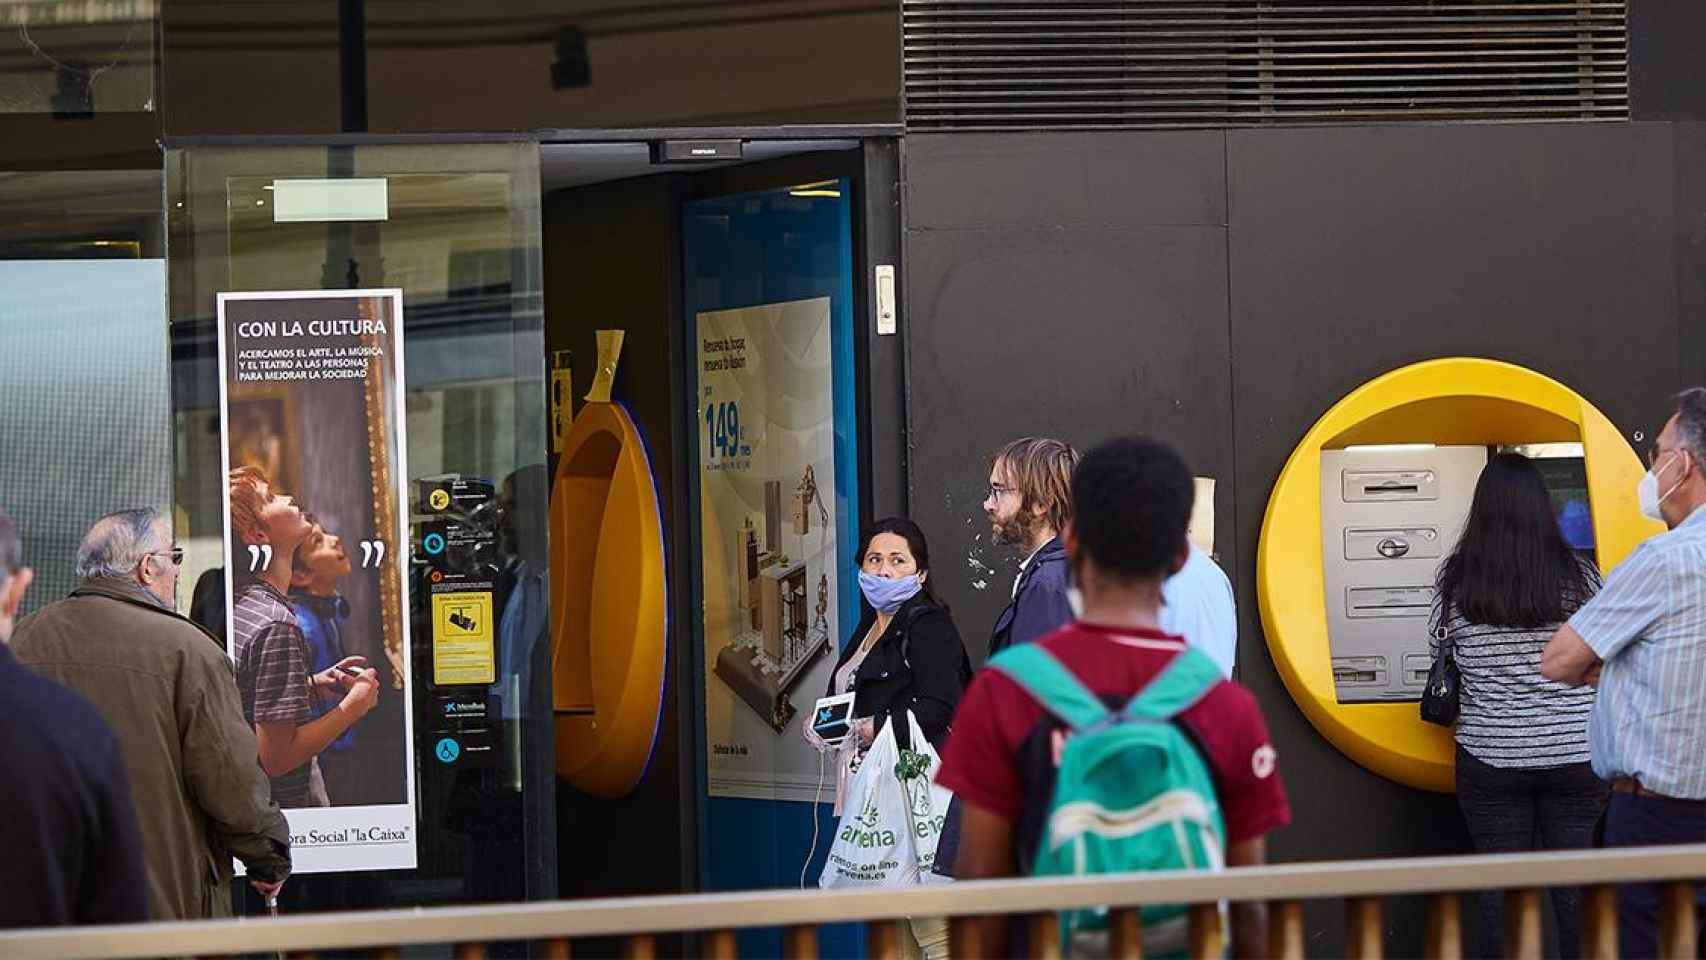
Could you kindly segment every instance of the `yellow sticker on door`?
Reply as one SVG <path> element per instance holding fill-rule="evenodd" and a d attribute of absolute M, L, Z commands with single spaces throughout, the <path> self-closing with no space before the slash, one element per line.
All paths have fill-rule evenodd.
<path fill-rule="evenodd" d="M 435 685 L 484 684 L 495 682 L 493 595 L 490 591 L 442 592 L 432 596 L 433 622 L 433 681 Z"/>

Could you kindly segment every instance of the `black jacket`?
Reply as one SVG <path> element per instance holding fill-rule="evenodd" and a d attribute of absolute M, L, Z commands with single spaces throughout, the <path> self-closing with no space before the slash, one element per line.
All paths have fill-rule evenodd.
<path fill-rule="evenodd" d="M 1068 566 L 1063 543 L 1058 536 L 1043 546 L 1020 575 L 1013 599 L 1003 611 L 992 634 L 989 650 L 990 657 L 1011 645 L 1031 642 L 1071 622 L 1074 618 L 1068 598 Z"/>
<path fill-rule="evenodd" d="M 92 705 L 76 694 L 28 670 L 0 642 L 0 757 L 5 757 L 7 785 L 0 796 L 0 928 L 148 921 L 149 917 L 141 842 L 122 754 L 113 733 Z"/>
<path fill-rule="evenodd" d="M 1068 598 L 1068 566 L 1064 545 L 1058 535 L 1042 547 L 1020 573 L 1012 599 L 1000 615 L 991 637 L 988 653 L 990 658 L 1010 646 L 1034 641 L 1073 621 L 1074 617 Z M 934 873 L 952 878 L 958 855 L 961 818 L 961 804 L 957 795 L 950 807 L 937 850 Z"/>
<path fill-rule="evenodd" d="M 879 732 L 891 711 L 903 718 L 905 710 L 911 708 L 930 743 L 940 752 L 957 705 L 971 678 L 971 664 L 949 611 L 921 592 L 901 606 L 864 660 L 854 678 L 854 717 L 874 717 Z M 831 675 L 827 696 L 843 692 L 834 689 L 834 676 L 857 649 L 875 622 L 875 614 L 869 611 L 846 644 Z M 903 746 L 907 745 L 907 733 L 897 728 L 897 736 Z"/>

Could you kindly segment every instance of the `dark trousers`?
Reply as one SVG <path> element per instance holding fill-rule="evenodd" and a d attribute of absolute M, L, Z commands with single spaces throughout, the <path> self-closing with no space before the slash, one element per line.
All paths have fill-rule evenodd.
<path fill-rule="evenodd" d="M 1603 810 L 1607 788 L 1586 763 L 1532 769 L 1495 767 L 1480 761 L 1459 747 L 1456 753 L 1456 795 L 1478 853 L 1497 853 L 1584 848 L 1592 846 L 1594 827 Z M 1581 956 L 1580 888 L 1551 887 L 1550 891 L 1557 925 L 1559 955 L 1568 959 Z M 1502 936 L 1502 891 L 1487 891 L 1479 894 L 1480 951 L 1485 956 L 1500 955 Z"/>
<path fill-rule="evenodd" d="M 1670 800 L 1615 793 L 1606 814 L 1603 843 L 1607 847 L 1625 847 L 1706 842 L 1706 801 Z M 1658 934 L 1659 893 L 1656 884 L 1621 884 L 1617 890 L 1619 944 L 1621 956 L 1628 958 L 1656 957 L 1658 953 Z M 1696 884 L 1697 943 L 1706 944 L 1706 886 Z"/>

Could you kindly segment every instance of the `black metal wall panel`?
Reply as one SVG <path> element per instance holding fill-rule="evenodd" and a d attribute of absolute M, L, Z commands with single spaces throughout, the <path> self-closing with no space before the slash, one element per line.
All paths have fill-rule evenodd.
<path fill-rule="evenodd" d="M 1675 124 L 1677 195 L 1675 214 L 1681 377 L 1685 385 L 1706 385 L 1706 121 Z"/>
<path fill-rule="evenodd" d="M 1646 425 L 1656 396 L 1636 388 L 1646 383 L 1663 392 L 1677 375 L 1665 337 L 1672 334 L 1676 304 L 1674 263 L 1670 249 L 1675 197 L 1674 128 L 1665 124 L 1630 124 L 1613 127 L 1452 125 L 1230 132 L 1234 356 L 1240 396 L 1271 414 L 1264 395 L 1243 393 L 1267 383 L 1275 393 L 1321 409 L 1368 377 L 1424 354 L 1485 354 L 1537 367 L 1584 392 L 1619 423 Z M 1259 420 L 1240 424 L 1239 444 L 1262 441 L 1276 428 L 1291 443 L 1303 430 Z M 1607 379 L 1607 366 L 1626 365 L 1639 376 Z"/>
<path fill-rule="evenodd" d="M 1468 838 L 1452 798 L 1419 793 L 1368 773 L 1338 753 L 1308 723 L 1279 682 L 1259 629 L 1253 563 L 1266 499 L 1286 457 L 1317 417 L 1349 390 L 1392 367 L 1432 357 L 1467 354 L 1510 359 L 1558 378 L 1586 395 L 1626 431 L 1653 431 L 1673 390 L 1706 376 L 1706 257 L 1706 173 L 1706 143 L 1706 124 L 1421 125 L 1205 132 L 909 136 L 906 141 L 907 256 L 905 329 L 910 357 L 912 512 L 933 539 L 936 575 L 975 654 L 1010 586 L 1014 560 L 991 546 L 979 505 L 989 450 L 1012 435 L 1053 431 L 1081 443 L 1144 429 L 1178 444 L 1199 472 L 1217 476 L 1217 549 L 1237 589 L 1241 627 L 1238 677 L 1255 692 L 1271 725 L 1293 806 L 1294 824 L 1272 837 L 1271 858 L 1288 861 L 1465 852 Z M 1310 954 L 1342 953 L 1342 913 L 1335 903 L 1310 906 Z M 1421 903 L 1398 898 L 1387 905 L 1395 956 L 1422 943 Z"/>
<path fill-rule="evenodd" d="M 1286 694 L 1260 632 L 1252 573 L 1263 514 L 1283 461 L 1317 418 L 1348 391 L 1389 369 L 1436 356 L 1475 355 L 1513 361 L 1553 376 L 1584 394 L 1627 432 L 1663 422 L 1666 397 L 1678 387 L 1676 269 L 1673 248 L 1674 163 L 1671 128 L 1658 126 L 1448 126 L 1229 132 L 1233 429 L 1238 458 L 1236 525 L 1239 538 L 1240 678 L 1261 701 L 1276 740 L 1294 810 L 1294 827 L 1275 836 L 1271 854 L 1285 861 L 1451 853 L 1468 847 L 1454 799 L 1402 788 L 1351 763 L 1316 733 Z M 1421 943 L 1420 905 L 1393 906 L 1387 914 L 1402 943 Z M 1337 937 L 1339 910 L 1332 904 L 1311 905 L 1311 927 Z"/>
<path fill-rule="evenodd" d="M 1202 133 L 1031 138 L 913 136 L 907 139 L 907 308 L 902 318 L 910 361 L 911 512 L 931 539 L 933 574 L 975 658 L 981 659 L 996 617 L 1008 597 L 1019 557 L 991 543 L 982 509 L 990 453 L 1006 440 L 1033 434 L 1060 436 L 1084 447 L 1118 433 L 1150 432 L 1178 445 L 1199 473 L 1228 478 L 1232 469 L 1227 372 L 1227 317 L 1222 134 Z M 1218 550 L 1229 555 L 1235 547 L 1226 526 Z M 1230 484 L 1222 485 L 1222 515 L 1230 514 Z"/>
<path fill-rule="evenodd" d="M 916 135 L 907 137 L 906 220 L 912 230 L 1018 227 L 1051 228 L 1092 223 L 1157 226 L 1225 224 L 1224 138 L 1219 133 L 1203 132 L 1166 135 L 1044 134 L 930 136 Z"/>
<path fill-rule="evenodd" d="M 1706 57 L 1701 54 L 1702 37 L 1706 37 L 1706 4 L 1695 0 L 1643 0 L 1630 4 L 1628 31 L 1629 90 L 1631 117 L 1638 120 L 1706 120 Z"/>

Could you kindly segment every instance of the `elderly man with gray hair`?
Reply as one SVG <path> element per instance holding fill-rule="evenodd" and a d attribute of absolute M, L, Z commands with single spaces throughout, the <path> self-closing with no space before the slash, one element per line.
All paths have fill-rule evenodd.
<path fill-rule="evenodd" d="M 290 872 L 289 831 L 259 764 L 255 733 L 245 721 L 230 659 L 210 634 L 172 609 L 182 551 L 173 542 L 170 526 L 156 511 L 143 509 L 113 513 L 94 522 L 77 553 L 76 566 L 81 582 L 68 598 L 48 605 L 18 624 L 11 647 L 22 663 L 89 699 L 118 736 L 139 820 L 144 824 L 145 885 L 154 919 L 188 920 L 230 916 L 231 858 L 242 860 L 256 888 L 274 895 Z"/>
<path fill-rule="evenodd" d="M 1593 772 L 1611 785 L 1612 794 L 1602 822 L 1604 846 L 1621 847 L 1706 842 L 1706 696 L 1706 563 L 1706 449 L 1706 389 L 1693 388 L 1676 395 L 1672 413 L 1648 453 L 1649 468 L 1635 494 L 1642 513 L 1668 529 L 1639 545 L 1612 571 L 1603 590 L 1560 627 L 1543 652 L 1540 671 L 1546 678 L 1572 685 L 1591 683 L 1599 687 L 1587 728 Z M 1659 950 L 1660 894 L 1655 884 L 1620 884 L 1617 891 L 1617 918 L 1621 954 L 1633 957 L 1655 956 Z M 1706 884 L 1696 884 L 1696 937 L 1706 936 Z"/>

